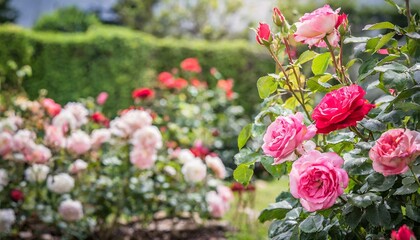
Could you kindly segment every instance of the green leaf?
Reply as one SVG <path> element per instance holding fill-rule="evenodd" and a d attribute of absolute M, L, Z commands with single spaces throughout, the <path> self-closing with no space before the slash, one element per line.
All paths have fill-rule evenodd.
<path fill-rule="evenodd" d="M 419 223 L 420 223 L 420 210 L 419 208 L 414 206 L 410 204 L 407 204 L 406 207 L 406 213 L 407 217 Z"/>
<path fill-rule="evenodd" d="M 266 156 L 262 156 L 261 158 L 260 156 L 260 161 L 263 166 L 272 176 L 276 178 L 280 178 L 284 173 L 283 166 L 279 164 L 277 165 L 273 165 L 274 160 L 272 157 Z"/>
<path fill-rule="evenodd" d="M 394 104 L 401 101 L 411 97 L 411 96 L 419 91 L 420 91 L 420 85 L 416 85 L 411 88 L 401 91 L 395 99 L 390 102 L 390 103 L 385 110 L 385 112 L 389 112 L 392 108 Z"/>
<path fill-rule="evenodd" d="M 375 47 L 373 53 L 375 53 L 386 44 L 392 39 L 395 34 L 395 32 L 390 32 L 390 33 L 383 35 Z"/>
<path fill-rule="evenodd" d="M 239 150 L 243 148 L 246 144 L 251 135 L 252 124 L 250 123 L 243 128 L 239 134 L 238 139 L 238 146 Z"/>
<path fill-rule="evenodd" d="M 383 65 L 381 66 L 374 67 L 374 70 L 378 72 L 385 72 L 391 70 L 397 72 L 407 72 L 409 69 L 405 66 L 397 62 L 391 62 L 393 63 Z"/>
<path fill-rule="evenodd" d="M 242 148 L 234 157 L 235 163 L 237 165 L 245 164 L 247 165 L 251 165 L 255 163 L 260 155 L 260 154 L 255 152 L 250 149 L 246 148 Z"/>
<path fill-rule="evenodd" d="M 360 195 L 354 194 L 349 194 L 348 197 L 350 203 L 351 203 L 355 206 L 361 208 L 365 208 L 379 201 L 381 201 L 382 198 L 373 193 L 368 193 Z"/>
<path fill-rule="evenodd" d="M 233 176 L 236 181 L 246 186 L 250 181 L 253 175 L 253 171 L 254 170 L 250 169 L 250 166 L 245 164 L 240 164 L 234 171 Z"/>
<path fill-rule="evenodd" d="M 311 215 L 313 216 L 308 216 L 305 220 L 300 223 L 299 227 L 302 232 L 309 233 L 313 233 L 321 231 L 323 229 L 323 225 L 324 217 L 321 215 Z"/>
<path fill-rule="evenodd" d="M 416 103 L 412 102 L 399 102 L 394 105 L 394 109 L 399 110 L 403 110 L 405 112 L 409 112 L 413 111 L 416 112 L 420 112 L 420 105 Z"/>
<path fill-rule="evenodd" d="M 274 77 L 269 76 L 266 76 L 259 78 L 257 82 L 257 86 L 260 98 L 262 99 L 266 98 L 271 94 L 276 91 L 277 87 L 277 82 L 276 82 Z"/>
<path fill-rule="evenodd" d="M 308 51 L 303 52 L 299 57 L 297 61 L 297 63 L 302 64 L 307 62 L 315 58 L 318 54 L 315 52 L 311 50 L 306 50 Z"/>
<path fill-rule="evenodd" d="M 376 66 L 377 62 L 378 61 L 374 58 L 370 58 L 370 59 L 362 63 L 362 64 L 359 69 L 359 76 L 357 80 L 357 81 L 361 81 L 365 79 L 367 76 L 371 75 L 374 71 L 374 67 Z"/>
<path fill-rule="evenodd" d="M 387 29 L 394 29 L 395 27 L 395 25 L 389 22 L 382 22 L 378 23 L 369 25 L 367 25 L 361 30 L 370 30 Z"/>
<path fill-rule="evenodd" d="M 274 203 L 270 204 L 267 208 L 263 210 L 258 218 L 260 222 L 263 222 L 275 219 L 283 219 L 286 215 L 293 207 L 289 202 L 285 201 L 281 201 Z"/>
<path fill-rule="evenodd" d="M 387 129 L 386 128 L 385 124 L 375 119 L 363 119 L 363 120 L 359 122 L 363 127 L 373 132 L 382 132 Z"/>
<path fill-rule="evenodd" d="M 347 153 L 343 155 L 344 160 L 345 160 L 343 168 L 351 175 L 366 175 L 372 172 L 372 165 L 368 160 L 368 158 L 364 157 L 354 156 L 351 154 Z"/>
<path fill-rule="evenodd" d="M 382 192 L 385 191 L 389 190 L 395 183 L 397 179 L 397 177 L 395 176 L 389 176 L 385 177 L 381 174 L 376 172 L 367 177 L 366 179 L 370 186 L 372 191 Z"/>
<path fill-rule="evenodd" d="M 375 204 L 370 206 L 366 209 L 366 218 L 372 225 L 377 226 L 388 226 L 391 221 L 391 217 L 389 212 L 386 207 L 383 203 L 379 204 Z"/>
<path fill-rule="evenodd" d="M 326 69 L 328 68 L 329 62 L 331 57 L 329 52 L 325 52 L 325 53 L 319 55 L 314 58 L 312 64 L 311 68 L 314 75 L 319 75 L 325 73 Z"/>
<path fill-rule="evenodd" d="M 360 59 L 356 58 L 355 58 L 351 60 L 346 64 L 346 68 L 348 69 L 352 66 L 353 66 L 356 61 L 362 61 Z"/>
<path fill-rule="evenodd" d="M 344 215 L 344 219 L 347 225 L 354 229 L 357 227 L 364 215 L 362 209 L 352 206 L 351 209 L 348 214 Z"/>
<path fill-rule="evenodd" d="M 343 43 L 345 44 L 354 43 L 364 43 L 366 42 L 371 38 L 367 37 L 347 37 L 349 38 L 345 38 Z"/>
<path fill-rule="evenodd" d="M 393 195 L 406 195 L 411 194 L 415 192 L 416 192 L 419 187 L 417 184 L 418 183 L 412 183 L 410 184 L 404 185 L 396 189 L 396 190 Z"/>
<path fill-rule="evenodd" d="M 312 77 L 307 80 L 307 87 L 313 92 L 318 92 L 327 93 L 333 90 L 340 88 L 343 85 L 338 84 L 333 86 L 331 86 L 331 84 L 325 82 L 332 78 L 332 75 L 330 74 L 326 74 L 324 75 L 320 75 Z"/>
<path fill-rule="evenodd" d="M 416 39 L 409 39 L 407 46 L 408 53 L 415 58 L 419 58 L 420 56 L 420 40 Z"/>

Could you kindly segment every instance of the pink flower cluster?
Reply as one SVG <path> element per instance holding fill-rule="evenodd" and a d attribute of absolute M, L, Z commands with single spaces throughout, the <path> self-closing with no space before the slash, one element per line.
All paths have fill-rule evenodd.
<path fill-rule="evenodd" d="M 216 218 L 220 218 L 224 216 L 224 214 L 228 211 L 230 207 L 230 203 L 233 199 L 234 197 L 232 192 L 230 188 L 223 185 L 219 185 L 218 187 L 217 185 L 216 191 L 211 191 L 206 194 L 206 201 L 208 205 L 208 210 L 212 217 Z"/>

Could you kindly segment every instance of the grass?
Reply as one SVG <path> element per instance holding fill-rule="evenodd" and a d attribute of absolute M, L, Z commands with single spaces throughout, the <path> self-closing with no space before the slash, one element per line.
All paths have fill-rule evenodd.
<path fill-rule="evenodd" d="M 258 180 L 255 182 L 256 190 L 254 194 L 250 194 L 244 193 L 242 197 L 242 201 L 239 200 L 240 196 L 235 193 L 235 200 L 230 211 L 224 219 L 230 224 L 238 230 L 228 234 L 227 238 L 230 240 L 259 240 L 268 239 L 267 235 L 270 222 L 262 223 L 258 221 L 258 214 L 271 203 L 275 202 L 275 199 L 280 193 L 289 189 L 287 177 L 284 177 L 279 180 L 267 181 Z M 245 203 L 244 206 L 237 208 L 239 202 Z"/>

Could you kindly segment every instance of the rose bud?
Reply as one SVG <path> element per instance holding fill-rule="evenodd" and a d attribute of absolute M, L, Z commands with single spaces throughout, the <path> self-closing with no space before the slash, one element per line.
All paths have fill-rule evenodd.
<path fill-rule="evenodd" d="M 256 41 L 261 45 L 266 45 L 266 46 L 270 44 L 272 40 L 272 36 L 271 32 L 270 27 L 268 24 L 260 22 L 259 25 L 259 26 L 256 30 Z"/>

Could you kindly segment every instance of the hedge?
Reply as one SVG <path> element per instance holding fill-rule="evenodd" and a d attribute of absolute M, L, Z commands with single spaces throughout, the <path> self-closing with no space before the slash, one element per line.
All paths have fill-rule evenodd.
<path fill-rule="evenodd" d="M 210 84 L 216 84 L 208 72 L 211 67 L 215 67 L 226 77 L 235 78 L 235 89 L 240 95 L 240 102 L 250 113 L 255 104 L 259 102 L 256 86 L 256 80 L 260 76 L 275 69 L 264 49 L 252 45 L 244 41 L 211 42 L 168 39 L 159 39 L 147 34 L 130 30 L 126 28 L 110 26 L 100 26 L 91 28 L 85 33 L 50 33 L 33 31 L 10 25 L 2 25 L 0 29 L 0 47 L 1 59 L 0 66 L 6 60 L 13 60 L 21 64 L 28 64 L 32 67 L 33 75 L 30 79 L 24 82 L 24 87 L 31 98 L 37 97 L 40 89 L 48 89 L 48 96 L 60 103 L 71 101 L 90 96 L 95 96 L 102 91 L 106 91 L 111 95 L 104 109 L 109 112 L 129 106 L 132 102 L 131 97 L 131 91 L 135 88 L 142 86 L 149 86 L 155 82 L 156 76 L 160 71 L 166 71 L 179 66 L 180 61 L 188 57 L 197 57 L 202 65 L 204 78 L 210 80 Z"/>

